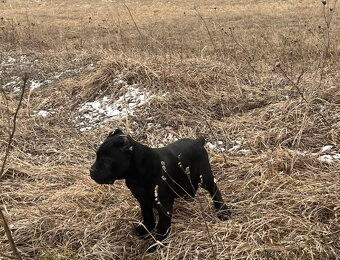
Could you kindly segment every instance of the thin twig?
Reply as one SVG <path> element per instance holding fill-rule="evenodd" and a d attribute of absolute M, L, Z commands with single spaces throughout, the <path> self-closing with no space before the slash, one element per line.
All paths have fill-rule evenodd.
<path fill-rule="evenodd" d="M 6 234 L 10 244 L 11 248 L 13 252 L 16 256 L 16 259 L 21 260 L 22 258 L 20 254 L 17 249 L 12 236 L 8 225 L 5 217 L 2 211 L 2 208 L 0 208 L 0 215 L 2 219 L 2 223 Z"/>
<path fill-rule="evenodd" d="M 254 72 L 256 72 L 256 68 L 252 65 L 252 60 L 253 60 L 250 55 L 248 50 L 237 40 L 232 27 L 229 28 L 230 32 L 231 38 L 242 50 L 244 55 L 244 57 L 249 66 L 252 70 Z"/>
<path fill-rule="evenodd" d="M 318 88 L 320 88 L 325 75 L 325 68 L 327 60 L 328 56 L 329 58 L 330 40 L 330 36 L 331 24 L 335 10 L 336 6 L 338 0 L 335 0 L 334 5 L 333 3 L 332 11 L 326 15 L 326 5 L 323 5 L 323 16 L 325 21 L 326 27 L 326 32 L 325 47 L 324 52 L 322 56 L 321 64 L 319 67 L 321 70 L 320 74 L 320 78 Z"/>
<path fill-rule="evenodd" d="M 127 3 L 123 3 L 124 7 L 128 10 L 130 16 L 135 26 L 135 27 L 139 34 L 141 38 L 142 40 L 143 38 L 143 36 L 137 25 L 131 12 L 129 8 L 126 4 Z"/>
<path fill-rule="evenodd" d="M 279 68 L 282 74 L 290 83 L 297 91 L 304 102 L 310 107 L 310 105 L 309 101 L 305 98 L 304 94 L 301 90 L 299 86 L 299 84 L 305 72 L 303 69 L 295 82 L 294 81 L 294 80 L 289 77 L 286 72 L 279 64 L 277 67 L 278 68 Z M 331 126 L 331 125 L 326 119 L 323 114 L 319 111 L 316 111 L 321 117 L 324 122 L 325 123 L 329 126 Z"/>
<path fill-rule="evenodd" d="M 194 9 L 197 14 L 202 21 L 208 33 L 209 37 L 214 49 L 216 55 L 217 52 L 217 49 L 212 37 L 212 36 L 208 27 L 206 23 L 206 22 L 202 16 L 198 11 L 196 7 L 194 7 Z"/>
<path fill-rule="evenodd" d="M 4 173 L 4 169 L 6 164 L 10 149 L 13 139 L 16 128 L 16 121 L 18 113 L 20 109 L 23 98 L 25 92 L 26 84 L 28 79 L 28 75 L 26 74 L 25 73 L 23 80 L 24 81 L 22 90 L 19 102 L 15 113 L 13 119 L 13 127 L 9 137 L 8 146 L 7 144 L 4 160 L 3 158 L 3 163 L 0 172 L 0 178 L 2 177 Z"/>
<path fill-rule="evenodd" d="M 1 88 L 1 93 L 3 94 L 6 105 L 7 120 L 8 126 L 8 134 L 10 134 L 10 111 L 8 102 L 8 98 L 3 88 Z"/>

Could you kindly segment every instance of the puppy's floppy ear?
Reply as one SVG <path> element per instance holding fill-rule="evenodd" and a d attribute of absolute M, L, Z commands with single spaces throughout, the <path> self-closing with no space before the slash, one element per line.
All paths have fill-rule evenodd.
<path fill-rule="evenodd" d="M 134 140 L 128 135 L 121 135 L 121 136 L 123 139 L 123 146 L 121 148 L 122 151 L 125 152 L 132 152 L 134 149 L 135 143 L 134 145 Z"/>
<path fill-rule="evenodd" d="M 114 131 L 109 133 L 108 137 L 109 135 L 109 137 L 112 136 L 119 134 L 123 135 L 123 132 L 118 128 Z"/>

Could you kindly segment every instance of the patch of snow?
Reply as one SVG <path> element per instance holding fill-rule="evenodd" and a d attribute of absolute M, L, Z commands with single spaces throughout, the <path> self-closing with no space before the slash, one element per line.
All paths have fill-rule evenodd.
<path fill-rule="evenodd" d="M 41 82 L 35 80 L 31 80 L 31 89 L 33 90 L 41 87 L 41 86 L 45 83 Z"/>
<path fill-rule="evenodd" d="M 12 63 L 16 62 L 16 59 L 10 56 L 9 56 L 7 61 L 8 63 Z"/>
<path fill-rule="evenodd" d="M 19 59 L 21 63 L 30 63 L 28 59 L 27 55 L 21 55 Z"/>
<path fill-rule="evenodd" d="M 4 87 L 4 88 L 13 86 L 17 84 L 17 82 L 16 81 L 12 81 L 10 82 L 9 82 L 2 86 Z"/>
<path fill-rule="evenodd" d="M 321 162 L 324 162 L 328 164 L 332 164 L 334 160 L 332 155 L 323 155 L 318 158 Z"/>
<path fill-rule="evenodd" d="M 206 144 L 210 150 L 215 150 L 216 149 L 216 145 L 211 143 L 212 142 L 207 142 Z"/>
<path fill-rule="evenodd" d="M 336 153 L 331 156 L 336 160 L 340 160 L 340 153 Z"/>
<path fill-rule="evenodd" d="M 322 147 L 319 152 L 312 153 L 307 151 L 303 151 L 303 152 L 296 150 L 289 150 L 289 151 L 305 157 L 306 156 L 317 158 L 320 161 L 324 163 L 330 164 L 334 163 L 334 161 L 340 160 L 340 151 L 329 151 L 335 147 L 332 145 L 326 145 Z M 327 153 L 327 154 L 320 155 L 320 154 L 328 152 Z"/>
<path fill-rule="evenodd" d="M 326 146 L 322 147 L 321 152 L 325 152 L 333 148 L 333 146 L 331 145 L 324 145 Z"/>
<path fill-rule="evenodd" d="M 241 145 L 236 145 L 231 148 L 227 150 L 229 151 L 227 152 L 234 153 L 238 151 L 240 149 Z"/>
<path fill-rule="evenodd" d="M 81 127 L 80 130 L 85 131 L 92 129 L 94 127 L 99 126 L 103 124 L 111 118 L 124 118 L 126 114 L 125 104 L 126 102 L 129 115 L 133 115 L 136 108 L 144 104 L 154 97 L 154 96 L 147 92 L 142 91 L 137 88 L 129 85 L 126 89 L 126 93 L 121 96 L 116 100 L 111 100 L 110 96 L 105 96 L 97 100 L 91 102 L 87 102 L 78 107 L 77 112 L 80 115 L 76 117 L 76 126 Z"/>
<path fill-rule="evenodd" d="M 321 156 L 318 157 L 318 159 L 322 162 L 329 164 L 333 164 L 336 161 L 340 160 L 340 151 L 332 151 L 331 153 L 325 154 Z M 331 145 L 325 145 L 321 150 L 321 152 L 325 152 L 328 151 L 334 147 Z"/>
<path fill-rule="evenodd" d="M 308 152 L 307 151 L 303 151 L 303 152 L 296 150 L 298 151 L 294 151 L 299 155 L 303 156 L 307 156 L 308 154 Z"/>
<path fill-rule="evenodd" d="M 68 69 L 67 70 L 60 72 L 55 73 L 54 77 L 55 79 L 59 79 L 61 76 L 70 72 L 72 72 L 72 70 Z"/>
<path fill-rule="evenodd" d="M 166 137 L 165 138 L 166 141 L 173 142 L 178 140 L 179 139 L 172 134 L 173 133 L 168 133 Z"/>
<path fill-rule="evenodd" d="M 246 154 L 250 153 L 250 150 L 244 149 L 242 149 L 238 151 L 239 153 Z"/>
<path fill-rule="evenodd" d="M 20 88 L 18 81 L 19 83 L 20 79 L 18 76 L 12 76 L 11 79 L 13 81 L 8 82 L 2 86 L 4 87 L 2 88 L 7 88 L 11 89 L 11 87 L 13 92 L 17 92 L 21 90 L 21 86 Z"/>
<path fill-rule="evenodd" d="M 13 92 L 16 93 L 21 91 L 22 90 L 21 87 L 16 86 L 16 87 L 13 88 Z"/>
<path fill-rule="evenodd" d="M 242 142 L 238 140 L 234 140 L 236 141 L 233 141 L 233 148 L 232 146 L 229 150 L 228 148 L 228 152 L 233 153 L 238 153 L 241 147 L 242 143 Z"/>
<path fill-rule="evenodd" d="M 214 143 L 208 142 L 206 144 L 208 148 L 212 151 L 219 152 L 224 152 L 225 150 L 225 148 L 221 147 L 224 145 L 223 141 L 219 141 L 218 139 L 218 141 Z"/>
<path fill-rule="evenodd" d="M 150 128 L 154 128 L 158 129 L 161 128 L 161 124 L 157 123 L 147 123 L 147 127 Z"/>
<path fill-rule="evenodd" d="M 223 141 L 219 140 L 217 140 L 217 141 L 213 143 L 211 142 L 207 142 L 207 146 L 210 150 L 218 152 L 227 152 L 227 153 L 243 155 L 248 154 L 252 151 L 251 150 L 245 149 L 241 149 L 242 145 L 242 141 L 237 140 L 233 141 L 232 142 L 232 147 L 228 149 L 225 148 L 225 144 Z"/>
<path fill-rule="evenodd" d="M 33 111 L 34 114 L 32 115 L 37 116 L 46 117 L 56 113 L 54 110 L 38 110 Z"/>

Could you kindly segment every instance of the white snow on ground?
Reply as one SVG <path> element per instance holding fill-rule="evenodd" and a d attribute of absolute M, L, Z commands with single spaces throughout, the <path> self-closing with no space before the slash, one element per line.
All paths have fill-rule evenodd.
<path fill-rule="evenodd" d="M 48 116 L 57 113 L 53 110 L 37 110 L 33 111 L 33 116 L 37 116 L 46 117 Z"/>
<path fill-rule="evenodd" d="M 327 154 L 322 155 L 317 158 L 322 162 L 329 164 L 331 164 L 335 163 L 335 162 L 340 160 L 340 150 L 338 151 L 331 151 L 334 146 L 332 145 L 326 145 L 321 148 L 321 153 L 323 153 L 327 152 Z"/>
<path fill-rule="evenodd" d="M 223 152 L 227 149 L 224 148 L 224 146 L 223 142 L 218 140 L 217 142 L 207 142 L 206 145 L 211 151 L 218 152 Z"/>
<path fill-rule="evenodd" d="M 55 79 L 59 79 L 62 75 L 72 72 L 74 70 L 67 69 L 67 70 L 59 72 L 56 72 L 54 76 Z M 81 70 L 80 68 L 79 70 Z"/>
<path fill-rule="evenodd" d="M 36 80 L 31 80 L 30 83 L 31 81 L 31 86 L 30 86 L 32 90 L 39 88 L 45 83 L 41 82 L 40 82 Z"/>
<path fill-rule="evenodd" d="M 6 89 L 10 89 L 14 91 L 14 92 L 18 92 L 20 89 L 19 85 L 20 79 L 20 77 L 16 76 L 12 76 L 10 81 L 2 85 L 3 88 Z"/>
<path fill-rule="evenodd" d="M 9 56 L 7 62 L 8 63 L 12 63 L 16 62 L 16 59 Z"/>
<path fill-rule="evenodd" d="M 30 63 L 29 59 L 28 59 L 27 55 L 21 55 L 19 59 L 21 63 Z"/>
<path fill-rule="evenodd" d="M 238 140 L 235 140 L 231 142 L 231 148 L 227 149 L 226 146 L 225 142 L 218 140 L 215 142 L 207 142 L 207 146 L 211 151 L 218 152 L 225 152 L 236 155 L 243 154 L 245 155 L 246 154 L 250 153 L 250 150 L 242 148 L 243 144 L 242 141 Z"/>
<path fill-rule="evenodd" d="M 340 149 L 339 151 L 335 151 L 330 154 L 326 154 L 318 157 L 318 159 L 322 162 L 329 164 L 333 164 L 340 161 Z"/>
<path fill-rule="evenodd" d="M 43 86 L 46 86 L 54 82 L 67 74 L 73 73 L 77 73 L 86 68 L 92 67 L 95 65 L 91 63 L 82 67 L 74 69 L 67 69 L 63 71 L 57 71 L 47 79 L 42 81 L 40 81 L 33 79 L 28 82 L 28 83 L 32 84 L 30 86 L 32 90 L 39 88 Z M 30 64 L 35 63 L 40 61 L 37 58 L 32 61 L 32 57 L 24 54 L 20 56 L 15 58 L 11 56 L 6 57 L 1 63 L 0 65 L 4 66 L 6 71 L 6 68 L 12 67 L 17 65 Z M 3 87 L 10 91 L 16 92 L 20 92 L 21 89 L 22 79 L 15 76 L 11 78 L 11 81 L 7 82 L 2 81 L 3 85 Z M 1 72 L 0 70 L 0 77 L 3 73 L 2 70 Z M 15 85 L 19 85 L 20 83 L 20 88 Z"/>
<path fill-rule="evenodd" d="M 327 145 L 323 147 L 322 146 L 321 152 L 325 152 L 333 148 L 333 146 L 331 145 Z"/>
<path fill-rule="evenodd" d="M 15 80 L 13 81 L 11 81 L 3 85 L 4 88 L 8 87 L 12 87 L 16 85 L 17 83 Z"/>
<path fill-rule="evenodd" d="M 52 115 L 56 113 L 54 110 L 50 109 L 48 110 L 34 110 L 33 112 L 33 116 L 37 116 L 46 117 Z"/>
<path fill-rule="evenodd" d="M 315 153 L 311 153 L 306 151 L 300 152 L 302 151 L 293 150 L 289 150 L 301 156 L 305 157 L 307 156 L 317 158 L 320 162 L 329 164 L 333 164 L 339 161 L 340 161 L 340 150 L 337 151 L 333 148 L 336 148 L 332 145 L 324 145 L 320 150 L 320 151 Z"/>
<path fill-rule="evenodd" d="M 228 150 L 229 153 L 236 153 L 240 150 L 242 142 L 238 140 L 234 140 L 236 141 L 233 141 L 233 146 L 229 149 Z"/>
<path fill-rule="evenodd" d="M 102 125 L 111 118 L 124 118 L 126 114 L 125 103 L 126 102 L 128 110 L 129 115 L 133 115 L 136 108 L 146 103 L 154 97 L 151 93 L 145 91 L 141 91 L 138 87 L 134 85 L 134 86 L 124 86 L 126 93 L 114 100 L 113 100 L 108 96 L 101 97 L 101 98 L 91 102 L 87 102 L 79 106 L 77 110 L 77 114 L 80 114 L 76 118 L 76 126 L 80 127 L 80 131 L 86 131 L 98 126 Z M 117 84 L 125 83 L 125 82 L 118 79 Z"/>
<path fill-rule="evenodd" d="M 332 164 L 333 162 L 333 156 L 331 155 L 323 155 L 318 158 L 321 162 L 324 162 L 328 164 Z"/>
<path fill-rule="evenodd" d="M 14 81 L 11 81 L 3 85 L 4 88 L 10 88 L 14 93 L 22 91 L 21 90 L 21 81 L 20 77 L 15 76 L 11 78 Z M 43 85 L 44 85 L 44 82 L 40 82 L 36 80 L 30 80 L 30 88 L 33 90 L 39 88 Z"/>
<path fill-rule="evenodd" d="M 1 62 L 1 65 L 11 65 L 16 62 L 16 59 L 10 56 L 8 56 L 7 58 L 7 62 L 5 59 Z"/>

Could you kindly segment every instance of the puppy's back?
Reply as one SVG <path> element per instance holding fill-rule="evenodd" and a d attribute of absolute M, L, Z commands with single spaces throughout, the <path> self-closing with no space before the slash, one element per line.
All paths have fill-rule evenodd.
<path fill-rule="evenodd" d="M 195 139 L 184 138 L 170 144 L 163 148 L 158 148 L 157 151 L 159 153 L 160 157 L 164 159 L 170 163 L 176 163 L 180 159 L 182 163 L 189 164 L 196 161 L 206 157 L 207 153 L 204 147 L 205 141 L 204 137 L 200 137 Z"/>

